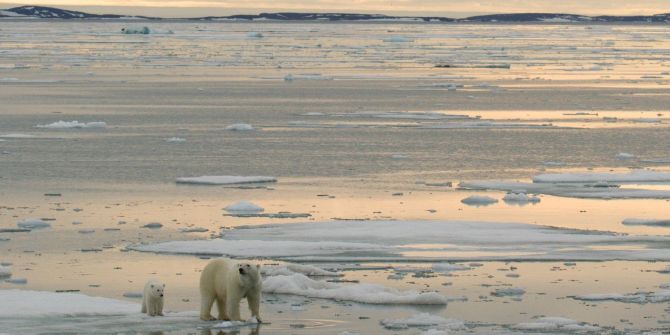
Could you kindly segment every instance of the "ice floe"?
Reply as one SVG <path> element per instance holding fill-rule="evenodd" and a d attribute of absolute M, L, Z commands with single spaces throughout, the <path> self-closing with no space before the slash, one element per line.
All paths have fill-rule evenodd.
<path fill-rule="evenodd" d="M 143 27 L 125 27 L 120 30 L 124 34 L 134 34 L 147 35 L 152 33 L 152 32 L 150 28 L 146 26 L 141 26 Z"/>
<path fill-rule="evenodd" d="M 469 196 L 469 197 L 462 199 L 461 202 L 467 205 L 472 206 L 487 206 L 498 202 L 498 200 L 487 196 Z"/>
<path fill-rule="evenodd" d="M 15 133 L 12 133 L 8 134 L 0 135 L 0 138 L 7 139 L 25 139 L 36 138 L 37 136 L 30 134 Z"/>
<path fill-rule="evenodd" d="M 636 157 L 635 155 L 628 153 L 622 152 L 620 153 L 619 153 L 615 156 L 617 159 L 624 160 L 634 159 Z"/>
<path fill-rule="evenodd" d="M 464 265 L 459 264 L 443 263 L 436 263 L 432 265 L 432 269 L 437 272 L 444 272 L 463 271 L 472 269 L 472 267 Z"/>
<path fill-rule="evenodd" d="M 103 315 L 115 315 L 122 314 L 139 313 L 140 307 L 138 304 L 106 298 L 94 297 L 76 293 L 58 293 L 42 291 L 16 290 L 0 290 L 0 301 L 4 302 L 0 306 L 0 317 L 7 317 L 18 316 L 22 317 L 31 316 L 53 316 L 57 315 L 64 316 Z"/>
<path fill-rule="evenodd" d="M 620 188 L 606 182 L 596 182 L 592 184 L 584 184 L 565 182 L 554 183 L 550 182 L 537 182 L 531 183 L 508 181 L 467 181 L 459 183 L 459 188 L 470 190 L 497 190 L 516 193 L 525 193 L 542 194 L 565 197 L 600 199 L 647 199 L 651 198 L 666 199 L 670 198 L 670 191 L 666 190 L 652 190 L 632 188 Z M 556 177 L 562 177 L 562 174 L 557 174 Z M 555 176 L 553 175 L 544 175 L 547 176 Z"/>
<path fill-rule="evenodd" d="M 653 292 L 642 292 L 622 294 L 620 293 L 594 294 L 577 295 L 572 298 L 578 300 L 594 302 L 597 301 L 614 301 L 628 303 L 637 303 L 641 304 L 648 303 L 658 303 L 670 301 L 670 291 Z"/>
<path fill-rule="evenodd" d="M 169 143 L 182 143 L 186 142 L 186 139 L 178 137 L 169 137 L 171 138 L 166 138 L 165 141 Z"/>
<path fill-rule="evenodd" d="M 388 329 L 399 330 L 413 328 L 439 327 L 440 329 L 457 330 L 465 329 L 465 325 L 463 321 L 455 319 L 447 318 L 427 313 L 421 313 L 406 318 L 396 319 L 384 319 L 380 321 L 381 325 Z"/>
<path fill-rule="evenodd" d="M 627 218 L 622 221 L 623 226 L 624 225 L 635 226 L 651 226 L 666 227 L 670 227 L 670 219 L 660 219 L 662 220 L 654 219 L 643 219 L 631 218 Z"/>
<path fill-rule="evenodd" d="M 472 122 L 452 122 L 429 124 L 419 126 L 420 129 L 531 129 L 554 128 L 558 128 L 551 124 L 518 123 L 490 121 L 474 121 Z"/>
<path fill-rule="evenodd" d="M 242 229 L 225 229 L 222 238 L 207 240 L 174 241 L 151 244 L 130 245 L 127 249 L 148 252 L 204 255 L 225 255 L 235 257 L 261 257 L 298 261 L 385 261 L 396 260 L 437 261 L 500 260 L 560 260 L 565 261 L 588 260 L 670 260 L 670 250 L 664 247 L 670 238 L 665 236 L 628 235 L 597 231 L 568 229 L 527 224 L 466 221 L 336 221 L 332 222 L 312 222 L 246 226 Z M 598 245 L 608 245 L 607 250 L 599 249 Z"/>
<path fill-rule="evenodd" d="M 264 211 L 264 208 L 248 201 L 243 200 L 227 206 L 224 210 L 230 213 L 247 213 L 251 214 L 256 213 L 260 213 Z"/>
<path fill-rule="evenodd" d="M 106 122 L 97 121 L 93 122 L 89 122 L 69 121 L 63 121 L 62 120 L 48 124 L 42 125 L 37 125 L 36 128 L 55 129 L 70 129 L 74 128 L 78 129 L 91 128 L 106 128 L 107 126 Z"/>
<path fill-rule="evenodd" d="M 30 229 L 40 229 L 52 227 L 50 226 L 52 225 L 40 219 L 36 219 L 32 218 L 30 219 L 25 219 L 18 222 L 17 225 L 19 228 Z"/>
<path fill-rule="evenodd" d="M 242 184 L 255 183 L 270 183 L 277 182 L 277 177 L 261 176 L 201 176 L 199 177 L 185 177 L 177 178 L 176 183 L 187 184 L 216 185 Z"/>
<path fill-rule="evenodd" d="M 403 43 L 411 42 L 415 41 L 411 38 L 406 37 L 402 36 L 393 36 L 391 37 L 385 38 L 384 37 L 383 42 L 398 43 Z"/>
<path fill-rule="evenodd" d="M 331 299 L 341 301 L 348 301 L 372 304 L 399 304 L 422 305 L 446 305 L 448 301 L 446 297 L 434 292 L 401 291 L 396 289 L 376 284 L 350 284 L 336 283 L 312 279 L 302 274 L 296 273 L 288 276 L 284 275 L 271 276 L 263 280 L 263 293 L 288 294 L 303 296 L 312 298 Z"/>
<path fill-rule="evenodd" d="M 219 329 L 234 328 L 250 326 L 256 326 L 260 323 L 256 317 L 254 317 L 244 321 L 223 321 L 215 324 L 209 327 L 211 329 Z"/>
<path fill-rule="evenodd" d="M 654 182 L 661 182 L 670 181 L 670 173 L 650 170 L 637 169 L 626 173 L 569 173 L 543 174 L 533 177 L 533 183 L 582 183 L 605 182 L 615 183 Z"/>
<path fill-rule="evenodd" d="M 596 326 L 570 319 L 561 317 L 541 317 L 531 322 L 521 323 L 509 327 L 516 330 L 531 331 L 555 331 L 572 333 L 570 332 L 595 332 L 600 330 L 601 328 Z"/>
<path fill-rule="evenodd" d="M 225 130 L 234 131 L 250 131 L 254 130 L 254 127 L 252 125 L 245 123 L 235 123 L 237 124 L 233 124 L 226 127 Z"/>
<path fill-rule="evenodd" d="M 252 38 L 262 38 L 265 36 L 260 32 L 249 32 L 248 34 L 247 32 L 247 37 Z"/>
<path fill-rule="evenodd" d="M 491 294 L 498 297 L 511 296 L 520 296 L 525 294 L 526 290 L 522 288 L 499 288 L 494 290 Z"/>

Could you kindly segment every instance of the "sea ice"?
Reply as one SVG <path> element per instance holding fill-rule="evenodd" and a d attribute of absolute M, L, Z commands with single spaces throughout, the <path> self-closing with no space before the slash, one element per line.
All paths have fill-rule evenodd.
<path fill-rule="evenodd" d="M 142 26 L 144 27 L 128 27 L 122 28 L 121 32 L 124 34 L 140 34 L 144 35 L 151 34 L 151 32 L 152 32 L 150 28 L 146 26 Z"/>
<path fill-rule="evenodd" d="M 632 159 L 636 157 L 635 155 L 629 153 L 621 152 L 622 153 L 618 153 L 616 156 L 617 159 L 624 160 Z"/>
<path fill-rule="evenodd" d="M 52 226 L 48 223 L 40 219 L 25 219 L 18 222 L 17 225 L 19 228 L 32 229 L 41 229 L 50 227 Z"/>
<path fill-rule="evenodd" d="M 498 200 L 487 196 L 471 196 L 461 200 L 461 202 L 467 205 L 472 206 L 487 206 L 498 202 Z"/>
<path fill-rule="evenodd" d="M 564 178 L 563 174 L 555 174 L 553 175 L 541 175 L 537 177 L 543 178 L 546 176 L 552 177 L 546 181 L 539 179 L 535 183 L 530 183 L 506 181 L 479 181 L 463 182 L 459 183 L 459 187 L 463 189 L 476 190 L 498 190 L 519 193 L 525 193 L 544 194 L 556 196 L 579 198 L 608 199 L 625 199 L 630 198 L 645 199 L 654 198 L 665 199 L 670 198 L 670 191 L 666 190 L 655 190 L 624 188 L 610 187 L 601 187 L 604 186 L 614 186 L 607 182 L 589 181 L 583 182 L 575 181 L 570 177 L 565 177 L 566 182 L 549 182 L 555 178 Z M 583 174 L 585 179 L 593 178 L 586 174 Z M 583 184 L 590 182 L 593 183 L 589 185 Z M 609 176 L 602 176 L 606 178 Z"/>
<path fill-rule="evenodd" d="M 635 226 L 653 226 L 666 227 L 670 227 L 670 220 L 666 219 L 665 220 L 647 219 L 627 218 L 622 221 L 623 226 L 624 225 Z"/>
<path fill-rule="evenodd" d="M 100 121 L 84 123 L 76 121 L 61 121 L 63 120 L 49 124 L 41 125 L 37 125 L 36 128 L 55 129 L 67 129 L 76 128 L 80 129 L 87 128 L 106 128 L 107 124 L 104 122 L 100 122 Z"/>
<path fill-rule="evenodd" d="M 627 182 L 631 183 L 638 182 L 663 182 L 670 181 L 670 173 L 650 170 L 638 169 L 625 173 L 569 173 L 547 174 L 543 174 L 533 177 L 533 183 L 591 183 L 598 182 L 621 183 Z"/>
<path fill-rule="evenodd" d="M 12 274 L 11 269 L 9 266 L 4 266 L 0 265 L 0 278 L 4 278 L 11 277 Z"/>
<path fill-rule="evenodd" d="M 432 265 L 432 269 L 437 272 L 444 272 L 463 271 L 472 269 L 471 267 L 459 264 L 443 263 L 436 263 Z"/>
<path fill-rule="evenodd" d="M 512 329 L 528 331 L 560 331 L 577 332 L 581 331 L 592 332 L 600 330 L 599 327 L 576 321 L 571 319 L 560 317 L 542 317 L 532 321 L 534 322 L 521 323 L 511 326 Z"/>
<path fill-rule="evenodd" d="M 169 143 L 182 143 L 186 142 L 186 139 L 178 137 L 169 137 L 171 138 L 166 138 L 165 141 Z"/>
<path fill-rule="evenodd" d="M 55 316 L 113 315 L 139 313 L 140 308 L 139 304 L 105 298 L 97 297 L 92 297 L 76 293 L 58 293 L 42 291 L 16 290 L 0 290 L 0 317 Z"/>
<path fill-rule="evenodd" d="M 34 135 L 28 134 L 14 133 L 10 133 L 12 134 L 8 134 L 0 135 L 0 138 L 7 139 L 21 139 L 36 138 L 36 136 Z"/>
<path fill-rule="evenodd" d="M 499 260 L 556 260 L 565 261 L 588 260 L 670 260 L 670 250 L 659 247 L 659 243 L 670 242 L 670 237 L 664 236 L 618 234 L 607 232 L 550 227 L 529 224 L 465 221 L 333 221 L 259 225 L 227 230 L 220 239 L 175 241 L 143 245 L 129 245 L 129 249 L 148 252 L 205 255 L 227 255 L 233 257 L 265 257 L 290 260 L 369 261 L 412 260 L 441 262 L 450 261 Z M 593 247 L 604 244 L 612 247 L 605 250 Z M 466 250 L 469 255 L 478 250 L 480 255 L 462 256 Z M 430 245 L 430 252 L 426 253 L 425 245 Z"/>
<path fill-rule="evenodd" d="M 303 296 L 312 298 L 331 299 L 339 301 L 350 301 L 371 304 L 398 304 L 421 305 L 447 305 L 447 298 L 437 293 L 433 292 L 400 291 L 396 289 L 375 284 L 345 284 L 314 280 L 302 274 L 296 273 L 289 276 L 282 275 L 267 277 L 263 282 L 263 293 L 288 294 Z"/>
<path fill-rule="evenodd" d="M 247 37 L 252 38 L 262 38 L 265 36 L 260 32 L 249 32 L 247 35 Z"/>
<path fill-rule="evenodd" d="M 627 303 L 638 303 L 642 304 L 647 303 L 658 303 L 670 301 L 670 291 L 653 292 L 642 292 L 622 294 L 620 293 L 596 294 L 577 295 L 577 296 L 572 297 L 577 300 L 588 301 L 615 301 Z"/>
<path fill-rule="evenodd" d="M 248 201 L 243 200 L 227 206 L 223 209 L 230 213 L 260 213 L 264 211 L 264 208 L 252 203 Z"/>
<path fill-rule="evenodd" d="M 437 326 L 443 329 L 456 330 L 466 329 L 463 321 L 449 318 L 445 318 L 427 313 L 420 313 L 407 318 L 397 319 L 384 319 L 380 321 L 381 325 L 388 329 L 398 330 L 403 329 L 407 329 L 411 327 L 433 327 Z"/>
<path fill-rule="evenodd" d="M 394 36 L 392 37 L 384 38 L 383 41 L 384 42 L 398 43 L 413 42 L 414 40 L 410 38 L 401 36 Z"/>
<path fill-rule="evenodd" d="M 277 177 L 259 176 L 202 176 L 198 177 L 187 177 L 177 178 L 176 183 L 189 184 L 214 185 L 244 184 L 249 183 L 270 183 L 277 182 Z"/>
<path fill-rule="evenodd" d="M 233 328 L 258 325 L 260 323 L 257 318 L 253 317 L 254 318 L 251 318 L 246 321 L 223 321 L 210 326 L 211 329 L 220 329 Z"/>
<path fill-rule="evenodd" d="M 491 294 L 498 297 L 511 296 L 520 296 L 525 294 L 526 293 L 525 289 L 521 288 L 498 288 L 500 289 L 495 289 Z"/>
<path fill-rule="evenodd" d="M 234 131 L 249 131 L 254 130 L 253 126 L 249 125 L 251 124 L 241 123 L 235 123 L 237 124 L 233 124 L 226 127 L 225 130 Z"/>

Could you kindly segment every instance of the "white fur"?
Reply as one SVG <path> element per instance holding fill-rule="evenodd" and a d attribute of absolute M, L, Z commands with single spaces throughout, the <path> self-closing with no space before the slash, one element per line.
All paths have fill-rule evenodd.
<path fill-rule="evenodd" d="M 147 314 L 150 316 L 163 316 L 164 292 L 165 284 L 159 282 L 155 280 L 149 280 L 145 285 L 143 293 L 142 312 Z"/>
<path fill-rule="evenodd" d="M 203 270 L 200 280 L 201 304 L 200 318 L 207 321 L 216 319 L 210 313 L 213 304 L 216 300 L 219 320 L 234 321 L 243 321 L 240 315 L 239 303 L 243 298 L 247 298 L 248 303 L 252 318 L 255 317 L 260 323 L 259 309 L 260 305 L 262 282 L 260 274 L 260 266 L 246 263 L 237 263 L 231 260 L 223 259 L 217 259 L 211 261 Z"/>

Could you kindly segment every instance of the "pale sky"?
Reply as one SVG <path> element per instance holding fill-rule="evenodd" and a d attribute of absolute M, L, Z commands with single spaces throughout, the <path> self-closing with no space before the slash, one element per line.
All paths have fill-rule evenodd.
<path fill-rule="evenodd" d="M 496 13 L 531 12 L 554 12 L 593 15 L 632 15 L 670 13 L 670 0 L 481 0 L 477 1 L 459 0 L 259 0 L 255 1 L 211 0 L 35 0 L 14 0 L 10 3 L 0 2 L 0 8 L 6 8 L 18 5 L 45 5 L 97 13 L 148 15 L 168 17 L 181 17 L 211 15 L 225 15 L 242 13 L 251 14 L 262 12 L 288 11 L 317 12 L 348 12 L 394 14 L 425 15 L 457 17 Z"/>

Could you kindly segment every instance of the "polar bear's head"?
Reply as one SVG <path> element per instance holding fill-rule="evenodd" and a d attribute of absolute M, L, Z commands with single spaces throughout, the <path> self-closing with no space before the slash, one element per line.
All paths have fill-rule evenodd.
<path fill-rule="evenodd" d="M 253 286 L 260 281 L 260 265 L 252 265 L 248 263 L 237 263 L 237 269 L 239 274 L 240 280 L 244 286 Z"/>
<path fill-rule="evenodd" d="M 164 292 L 165 284 L 153 283 L 150 286 L 150 293 L 152 297 L 157 298 L 163 298 L 164 296 Z"/>

